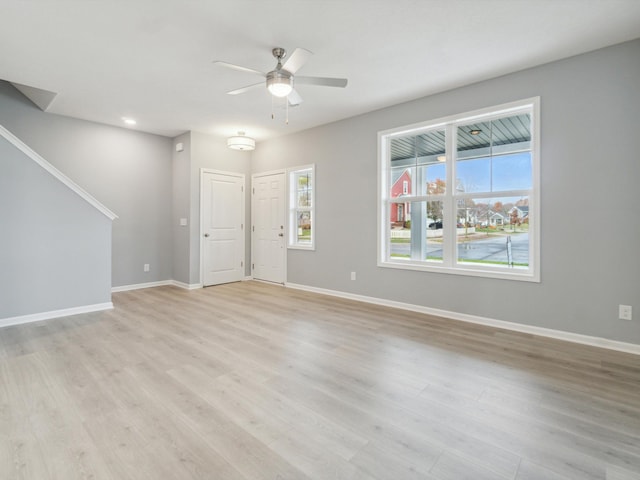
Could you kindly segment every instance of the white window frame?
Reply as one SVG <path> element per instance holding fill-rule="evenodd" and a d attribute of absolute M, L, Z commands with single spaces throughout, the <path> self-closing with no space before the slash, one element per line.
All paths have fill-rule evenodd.
<path fill-rule="evenodd" d="M 540 97 L 527 99 L 410 125 L 378 132 L 378 212 L 377 265 L 381 267 L 491 278 L 536 282 L 540 281 Z M 461 197 L 451 188 L 455 184 L 456 148 L 455 130 L 457 126 L 480 121 L 487 121 L 525 111 L 531 112 L 532 118 L 531 146 L 532 162 L 532 188 L 528 190 L 530 218 L 529 222 L 529 268 L 508 268 L 483 264 L 470 264 L 457 261 L 456 247 L 455 220 L 456 199 Z M 404 259 L 394 259 L 390 254 L 390 203 L 390 192 L 391 182 L 389 166 L 391 139 L 404 136 L 417 134 L 436 129 L 446 129 L 447 194 L 442 195 L 420 196 L 412 197 L 411 201 L 442 200 L 449 219 L 448 226 L 444 232 L 443 261 L 439 263 Z M 462 194 L 468 197 L 495 197 L 508 196 L 512 193 L 522 194 L 523 190 L 515 192 L 493 192 L 489 194 Z"/>
<path fill-rule="evenodd" d="M 315 180 L 316 176 L 314 164 L 300 166 L 294 167 L 287 170 L 288 200 L 288 209 L 289 213 L 288 218 L 289 224 L 288 249 L 315 250 L 315 232 L 316 228 L 315 209 Z M 297 204 L 297 183 L 295 180 L 296 176 L 305 172 L 310 172 L 311 207 L 299 207 Z M 311 230 L 310 243 L 303 243 L 299 242 L 297 232 L 297 216 L 300 211 L 308 211 L 310 214 Z"/>

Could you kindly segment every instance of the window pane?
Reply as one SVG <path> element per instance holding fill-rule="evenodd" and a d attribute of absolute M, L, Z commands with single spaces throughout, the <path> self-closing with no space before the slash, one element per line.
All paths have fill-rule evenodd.
<path fill-rule="evenodd" d="M 311 211 L 297 211 L 297 239 L 298 243 L 303 244 L 311 244 L 311 230 L 312 226 L 311 219 Z"/>
<path fill-rule="evenodd" d="M 443 160 L 436 157 L 445 155 L 445 140 L 446 138 L 444 129 L 439 129 L 437 130 L 431 130 L 416 136 L 416 144 L 417 156 L 419 160 L 418 164 L 423 163 L 432 163 Z"/>
<path fill-rule="evenodd" d="M 390 203 L 391 212 L 390 233 L 390 257 L 401 259 L 442 261 L 442 243 L 443 233 L 442 210 L 442 202 L 408 202 L 404 203 Z"/>
<path fill-rule="evenodd" d="M 409 228 L 409 226 L 405 225 L 408 221 L 410 226 L 410 210 L 411 202 L 406 202 L 404 203 L 390 203 L 390 216 L 391 228 L 400 229 L 405 228 Z"/>
<path fill-rule="evenodd" d="M 312 175 L 310 171 L 302 171 L 295 174 L 296 201 L 298 207 L 312 207 L 311 203 L 312 193 L 311 189 L 312 183 L 311 175 Z"/>
<path fill-rule="evenodd" d="M 397 197 L 412 195 L 414 188 L 412 184 L 415 173 L 415 167 L 400 167 L 391 169 L 391 185 L 390 198 L 399 198 Z"/>
<path fill-rule="evenodd" d="M 459 159 L 474 157 L 513 153 L 530 150 L 531 134 L 531 115 L 526 113 L 501 118 L 490 121 L 465 124 L 459 125 L 457 129 L 457 147 Z"/>
<path fill-rule="evenodd" d="M 390 198 L 396 198 L 401 195 L 425 196 L 429 191 L 429 184 L 436 184 L 442 195 L 446 184 L 445 129 L 432 130 L 416 135 L 391 139 L 391 158 L 390 162 L 391 180 Z"/>
<path fill-rule="evenodd" d="M 529 197 L 516 198 L 510 197 L 499 197 L 491 199 L 466 199 L 458 201 L 457 216 L 457 260 L 461 263 L 467 263 L 509 267 L 527 267 L 529 263 Z"/>
<path fill-rule="evenodd" d="M 299 190 L 303 190 L 306 188 L 310 187 L 311 181 L 311 172 L 309 171 L 305 171 L 300 173 L 296 173 L 297 181 L 297 187 Z"/>
<path fill-rule="evenodd" d="M 419 172 L 424 183 L 423 192 L 422 194 L 434 195 L 446 193 L 446 165 L 438 162 L 439 163 L 419 167 Z"/>
<path fill-rule="evenodd" d="M 521 152 L 521 153 L 497 156 L 493 158 L 492 173 L 492 191 L 502 191 L 509 190 L 528 189 L 532 188 L 532 179 L 531 152 Z"/>
<path fill-rule="evenodd" d="M 491 158 L 481 158 L 477 159 L 460 161 L 456 162 L 456 193 L 482 192 L 491 192 Z"/>
<path fill-rule="evenodd" d="M 489 192 L 528 189 L 532 187 L 531 146 L 531 118 L 529 114 L 520 114 L 485 122 L 474 123 L 457 126 L 456 192 Z"/>
<path fill-rule="evenodd" d="M 298 191 L 297 194 L 297 206 L 300 207 L 311 207 L 311 189 L 304 191 Z"/>
<path fill-rule="evenodd" d="M 416 146 L 418 154 L 417 161 L 419 178 L 416 183 L 420 186 L 417 195 L 423 195 L 436 193 L 445 194 L 446 179 L 445 130 L 433 130 L 416 136 Z M 439 191 L 429 191 L 430 189 Z"/>
<path fill-rule="evenodd" d="M 443 201 L 429 201 L 425 203 L 427 209 L 426 254 L 425 259 L 429 261 L 434 261 L 441 262 L 443 258 L 443 234 L 445 226 L 443 220 Z"/>

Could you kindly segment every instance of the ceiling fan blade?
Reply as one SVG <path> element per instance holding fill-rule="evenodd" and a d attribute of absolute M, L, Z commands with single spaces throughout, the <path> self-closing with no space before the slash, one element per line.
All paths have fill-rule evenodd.
<path fill-rule="evenodd" d="M 264 73 L 250 68 L 244 67 L 226 62 L 220 61 L 214 61 L 213 63 L 217 65 L 232 69 L 249 73 L 257 74 L 262 76 L 266 76 L 266 74 Z"/>
<path fill-rule="evenodd" d="M 298 84 L 311 85 L 324 86 L 344 88 L 347 86 L 348 80 L 344 78 L 315 77 L 295 76 L 295 83 Z"/>
<path fill-rule="evenodd" d="M 288 96 L 288 101 L 290 106 L 296 106 L 300 105 L 303 101 L 302 97 L 298 94 L 298 92 L 294 89 Z"/>
<path fill-rule="evenodd" d="M 296 48 L 292 54 L 281 68 L 293 74 L 295 74 L 307 61 L 314 53 L 302 48 Z"/>
<path fill-rule="evenodd" d="M 253 84 L 244 87 L 227 92 L 228 95 L 235 95 L 244 93 L 256 87 L 260 86 L 264 86 L 265 84 L 264 82 L 261 82 Z"/>

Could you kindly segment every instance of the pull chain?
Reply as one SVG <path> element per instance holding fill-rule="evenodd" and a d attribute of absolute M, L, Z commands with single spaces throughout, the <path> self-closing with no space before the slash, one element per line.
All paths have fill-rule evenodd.
<path fill-rule="evenodd" d="M 289 121 L 289 104 L 288 97 L 284 97 L 284 98 L 286 113 L 285 123 L 288 125 Z M 272 110 L 271 117 L 273 121 L 275 118 L 275 103 L 276 101 L 274 96 L 272 94 L 271 98 L 272 102 Z"/>

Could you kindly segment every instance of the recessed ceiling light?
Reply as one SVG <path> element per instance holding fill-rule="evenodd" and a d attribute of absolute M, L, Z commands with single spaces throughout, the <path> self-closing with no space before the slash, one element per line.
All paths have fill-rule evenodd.
<path fill-rule="evenodd" d="M 136 120 L 132 119 L 133 118 L 122 117 L 122 120 L 128 125 L 134 125 L 137 123 Z"/>
<path fill-rule="evenodd" d="M 446 160 L 446 156 L 444 155 L 440 155 L 436 157 L 438 162 L 445 162 Z"/>
<path fill-rule="evenodd" d="M 483 131 L 479 129 L 473 129 L 468 132 L 472 135 L 478 135 Z"/>

